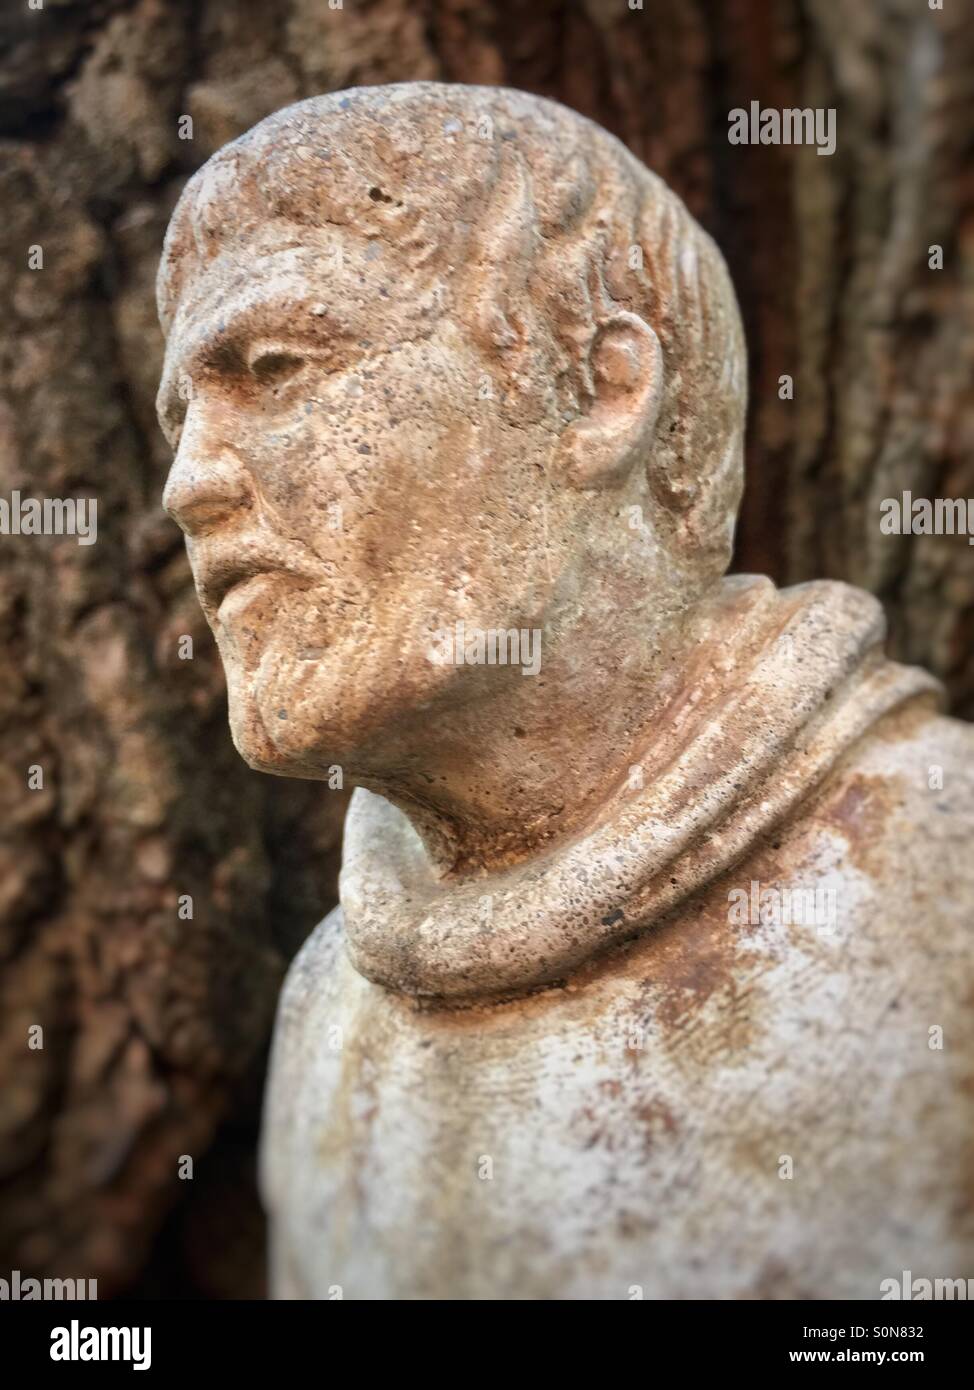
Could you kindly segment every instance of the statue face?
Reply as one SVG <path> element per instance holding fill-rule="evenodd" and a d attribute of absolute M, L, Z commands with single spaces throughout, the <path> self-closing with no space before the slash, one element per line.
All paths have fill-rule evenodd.
<path fill-rule="evenodd" d="M 325 280 L 320 257 L 306 249 L 264 252 L 205 273 L 171 328 L 159 411 L 177 451 L 165 492 L 164 505 L 184 529 L 197 590 L 227 672 L 231 726 L 238 749 L 253 766 L 288 775 L 321 776 L 333 762 L 362 773 L 388 763 L 389 749 L 439 712 L 524 677 L 516 666 L 444 665 L 431 658 L 435 633 L 463 619 L 467 628 L 541 628 L 554 591 L 569 581 L 579 495 L 551 485 L 546 469 L 556 437 L 547 419 L 510 428 L 496 399 L 505 384 L 489 377 L 483 358 L 458 325 L 442 317 L 430 328 L 416 307 L 395 302 L 395 274 L 353 249 Z"/>

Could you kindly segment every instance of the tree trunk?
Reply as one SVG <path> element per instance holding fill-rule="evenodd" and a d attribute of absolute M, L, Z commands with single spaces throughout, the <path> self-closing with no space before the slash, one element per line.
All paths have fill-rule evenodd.
<path fill-rule="evenodd" d="M 2 555 L 2 987 L 0 1169 L 6 1185 L 2 1222 L 5 1268 L 101 1280 L 101 1294 L 133 1285 L 154 1293 L 250 1294 L 261 1290 L 262 1232 L 251 1180 L 258 1097 L 277 989 L 289 956 L 332 901 L 343 796 L 320 785 L 276 781 L 247 770 L 229 743 L 222 673 L 193 592 L 180 536 L 158 502 L 170 457 L 153 418 L 162 349 L 152 286 L 166 220 L 185 178 L 217 147 L 290 100 L 338 88 L 417 78 L 510 85 L 559 99 L 610 128 L 679 192 L 725 251 L 741 299 L 751 351 L 752 408 L 737 566 L 790 583 L 824 575 L 866 586 L 886 601 L 894 655 L 929 666 L 947 681 L 956 713 L 974 711 L 974 554 L 963 537 L 881 535 L 879 501 L 898 495 L 974 497 L 974 179 L 972 175 L 974 30 L 971 0 L 946 0 L 942 14 L 915 0 L 836 5 L 833 0 L 644 0 L 399 0 L 203 0 L 46 0 L 40 10 L 21 3 L 0 21 L 0 247 L 1 495 L 98 498 L 98 540 L 1 536 Z M 728 112 L 750 104 L 837 108 L 837 151 L 728 143 Z M 932 245 L 943 246 L 943 269 L 928 268 Z M 781 377 L 793 377 L 793 399 L 780 398 Z"/>

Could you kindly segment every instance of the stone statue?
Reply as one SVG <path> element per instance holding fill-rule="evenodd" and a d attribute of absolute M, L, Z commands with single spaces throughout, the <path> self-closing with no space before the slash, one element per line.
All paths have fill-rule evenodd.
<path fill-rule="evenodd" d="M 886 1279 L 972 1275 L 971 1124 L 974 733 L 938 714 L 938 683 L 884 658 L 881 609 L 867 593 L 830 581 L 779 591 L 764 577 L 725 577 L 741 483 L 747 364 L 735 296 L 721 254 L 675 195 L 608 134 L 568 109 L 517 92 L 417 82 L 330 95 L 281 110 L 217 153 L 187 185 L 170 224 L 158 285 L 168 346 L 159 415 L 176 452 L 164 503 L 184 530 L 199 596 L 226 668 L 232 737 L 247 763 L 268 773 L 352 784 L 338 907 L 312 934 L 292 967 L 279 1009 L 261 1159 L 276 1296 L 374 1298 L 882 1297 Z"/>

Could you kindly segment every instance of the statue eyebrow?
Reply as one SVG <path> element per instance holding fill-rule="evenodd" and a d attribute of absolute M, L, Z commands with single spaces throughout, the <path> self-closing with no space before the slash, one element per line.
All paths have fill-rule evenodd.
<path fill-rule="evenodd" d="M 230 319 L 222 318 L 216 328 L 209 326 L 199 331 L 181 335 L 185 338 L 167 370 L 175 387 L 183 377 L 203 369 L 236 370 L 243 364 L 243 356 L 240 350 L 240 340 L 242 336 L 242 315 L 236 315 Z"/>
<path fill-rule="evenodd" d="M 190 351 L 191 362 L 211 370 L 239 370 L 246 360 L 242 342 L 247 338 L 254 309 L 249 307 L 235 310 L 221 316 L 216 326 L 204 329 L 197 338 Z"/>
<path fill-rule="evenodd" d="M 218 313 L 216 328 L 205 328 L 189 352 L 197 364 L 237 370 L 246 363 L 245 340 L 265 340 L 269 342 L 298 342 L 323 349 L 351 336 L 340 330 L 324 304 L 316 305 L 309 321 L 306 305 L 291 304 L 269 297 L 258 296 L 231 304 L 223 313 Z"/>
<path fill-rule="evenodd" d="M 172 365 L 172 376 L 175 386 L 185 376 L 201 371 L 214 371 L 232 374 L 244 371 L 246 364 L 245 340 L 253 334 L 255 313 L 267 306 L 251 303 L 232 307 L 218 317 L 216 325 L 208 315 L 202 327 L 194 331 L 190 328 L 184 335 L 188 340 L 181 348 Z M 267 333 L 269 337 L 291 337 L 294 333 L 294 324 L 282 315 L 281 332 Z"/>
<path fill-rule="evenodd" d="M 208 312 L 197 330 L 189 325 L 172 335 L 170 341 L 183 339 L 177 353 L 164 372 L 166 412 L 178 417 L 185 413 L 187 399 L 179 391 L 181 380 L 201 372 L 212 371 L 229 375 L 241 375 L 247 370 L 247 340 L 252 339 L 285 346 L 291 342 L 324 351 L 342 341 L 353 340 L 348 333 L 342 333 L 323 305 L 316 307 L 312 323 L 303 323 L 287 304 L 258 297 L 228 306 L 224 311 Z M 273 308 L 278 322 L 260 322 L 260 317 Z"/>

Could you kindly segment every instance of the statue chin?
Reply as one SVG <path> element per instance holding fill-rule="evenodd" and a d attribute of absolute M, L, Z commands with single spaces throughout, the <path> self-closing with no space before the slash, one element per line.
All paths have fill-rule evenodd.
<path fill-rule="evenodd" d="M 263 722 L 252 717 L 231 714 L 229 721 L 232 740 L 238 753 L 252 770 L 277 775 L 298 775 L 291 772 L 286 760 L 281 758 L 264 731 Z"/>
<path fill-rule="evenodd" d="M 232 739 L 237 752 L 253 770 L 274 775 L 306 778 L 318 775 L 315 768 L 328 765 L 325 755 L 317 753 L 310 732 L 306 743 L 301 743 L 292 730 L 286 737 L 270 737 L 273 730 L 273 715 L 264 713 L 260 703 L 250 694 L 231 703 L 229 722 Z"/>
<path fill-rule="evenodd" d="M 234 745 L 241 757 L 254 770 L 274 775 L 333 782 L 336 768 L 341 768 L 344 780 L 352 775 L 350 769 L 360 761 L 356 751 L 362 745 L 353 726 L 355 710 L 344 709 L 341 726 L 300 712 L 297 718 L 293 717 L 297 702 L 277 691 L 263 688 L 258 680 L 251 678 L 237 683 L 229 680 L 229 724 Z M 367 728 L 365 747 L 376 746 L 375 728 Z M 323 702 L 312 706 L 312 710 L 335 707 Z"/>

